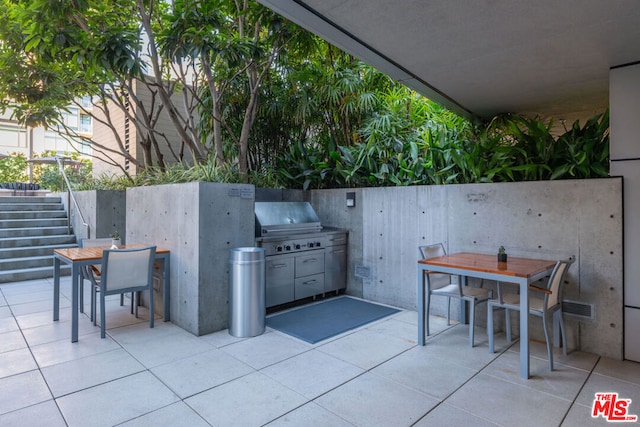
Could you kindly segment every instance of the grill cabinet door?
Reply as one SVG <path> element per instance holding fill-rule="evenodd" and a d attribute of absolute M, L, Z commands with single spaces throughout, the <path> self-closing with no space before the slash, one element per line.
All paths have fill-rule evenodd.
<path fill-rule="evenodd" d="M 294 300 L 294 258 L 280 255 L 265 258 L 266 270 L 266 306 L 270 307 L 290 302 Z"/>

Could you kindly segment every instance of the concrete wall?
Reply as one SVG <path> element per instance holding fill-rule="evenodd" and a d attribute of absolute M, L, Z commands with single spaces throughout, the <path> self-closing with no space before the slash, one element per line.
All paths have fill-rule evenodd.
<path fill-rule="evenodd" d="M 312 191 L 308 196 L 323 223 L 350 229 L 349 250 L 348 293 L 368 299 L 409 309 L 416 309 L 416 266 L 419 245 L 443 242 L 448 252 L 467 251 L 495 253 L 500 245 L 504 245 L 509 255 L 549 259 L 557 259 L 575 255 L 577 260 L 569 272 L 564 298 L 595 305 L 595 320 L 566 316 L 569 347 L 620 359 L 622 355 L 622 187 L 620 179 L 611 179 L 485 184 L 328 190 Z M 442 297 L 439 302 L 435 298 L 431 313 L 445 315 L 445 302 Z M 346 208 L 346 193 L 354 191 L 356 195 L 356 207 Z M 532 337 L 544 340 L 539 322 L 532 322 Z M 481 308 L 478 319 L 479 326 L 485 324 L 486 312 Z M 355 277 L 355 270 L 369 272 L 369 277 L 362 279 Z M 454 304 L 452 316 L 457 316 L 458 305 Z"/>
<path fill-rule="evenodd" d="M 171 275 L 171 322 L 196 335 L 201 335 L 227 328 L 228 312 L 229 260 L 229 249 L 254 245 L 254 189 L 252 185 L 207 183 L 193 182 L 193 183 L 131 188 L 126 191 L 127 207 L 127 225 L 126 238 L 130 242 L 155 244 L 170 249 Z"/>
<path fill-rule="evenodd" d="M 100 238 L 109 237 L 114 231 L 118 231 L 122 237 L 122 243 L 126 243 L 126 238 L 125 234 L 126 226 L 126 191 L 106 190 L 86 191 L 73 192 L 85 221 L 89 226 L 89 230 L 85 227 L 76 210 L 72 200 L 71 201 L 71 207 L 67 206 L 67 193 L 57 193 L 62 199 L 71 217 L 71 222 L 74 232 L 78 241 L 83 238 Z"/>

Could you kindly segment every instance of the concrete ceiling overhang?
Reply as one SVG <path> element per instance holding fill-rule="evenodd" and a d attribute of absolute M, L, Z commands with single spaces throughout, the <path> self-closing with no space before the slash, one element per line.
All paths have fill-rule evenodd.
<path fill-rule="evenodd" d="M 588 117 L 605 110 L 608 105 L 609 69 L 640 61 L 640 0 L 632 0 L 280 0 L 258 0 L 264 5 L 440 104 L 466 117 L 489 118 L 498 113 L 511 112 L 555 118 Z"/>

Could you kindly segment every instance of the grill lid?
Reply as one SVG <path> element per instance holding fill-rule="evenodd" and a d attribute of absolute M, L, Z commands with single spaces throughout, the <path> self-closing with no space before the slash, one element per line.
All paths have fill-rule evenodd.
<path fill-rule="evenodd" d="M 309 202 L 255 202 L 255 217 L 256 237 L 278 234 L 294 234 L 306 232 L 316 232 L 322 229 L 319 219 Z"/>

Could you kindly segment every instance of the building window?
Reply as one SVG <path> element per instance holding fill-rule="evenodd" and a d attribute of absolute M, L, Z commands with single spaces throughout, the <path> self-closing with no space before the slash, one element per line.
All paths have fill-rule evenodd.
<path fill-rule="evenodd" d="M 80 114 L 79 119 L 80 123 L 80 127 L 79 129 L 80 133 L 87 134 L 91 134 L 92 132 L 92 122 L 91 117 L 85 114 Z"/>

